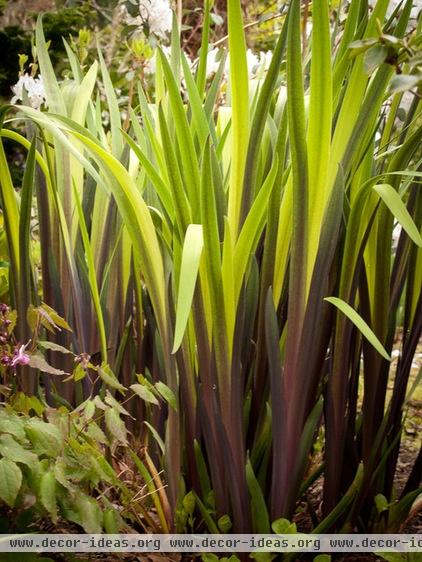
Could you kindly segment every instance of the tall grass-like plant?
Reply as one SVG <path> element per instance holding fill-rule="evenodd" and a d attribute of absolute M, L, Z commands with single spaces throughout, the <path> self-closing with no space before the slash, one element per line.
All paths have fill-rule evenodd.
<path fill-rule="evenodd" d="M 134 393 L 131 429 L 151 446 L 150 471 L 163 467 L 167 489 L 156 498 L 170 528 L 183 528 L 192 496 L 201 520 L 210 531 L 270 532 L 272 520 L 293 518 L 297 502 L 323 473 L 323 513 L 314 530 L 397 529 L 419 493 L 420 453 L 404 488 L 397 490 L 394 485 L 411 365 L 422 327 L 421 294 L 421 158 L 420 95 L 415 95 L 405 121 L 397 120 L 403 94 L 390 89 L 396 66 L 390 64 L 394 48 L 403 40 L 416 55 L 419 28 L 405 39 L 412 0 L 386 19 L 388 0 L 379 0 L 371 12 L 358 0 L 350 2 L 345 26 L 331 25 L 328 0 L 315 0 L 312 5 L 312 32 L 308 48 L 302 53 L 300 0 L 292 0 L 266 76 L 251 84 L 248 78 L 245 38 L 239 0 L 228 0 L 229 83 L 223 87 L 224 56 L 214 78 L 206 82 L 207 29 L 196 68 L 192 70 L 179 46 L 175 22 L 171 58 L 157 50 L 155 99 L 137 83 L 138 98 L 129 110 L 130 128 L 124 132 L 115 91 L 101 53 L 91 68 L 83 68 L 66 42 L 72 79 L 58 83 L 48 55 L 40 18 L 36 32 L 37 56 L 46 88 L 48 111 L 6 106 L 2 111 L 2 137 L 12 139 L 29 151 L 20 198 L 15 192 L 1 146 L 1 197 L 10 257 L 10 295 L 21 317 L 27 307 L 45 302 L 74 328 L 50 337 L 50 362 L 57 363 L 62 345 L 98 358 L 97 379 L 77 370 L 72 384 L 30 370 L 18 374 L 18 387 L 35 394 L 42 385 L 49 403 L 64 399 L 69 407 L 111 387 L 115 393 Z M 41 249 L 41 271 L 34 263 L 28 226 L 34 196 Z M 391 369 L 391 354 L 401 306 L 404 311 L 402 352 L 396 369 Z M 318 464 L 312 456 L 313 443 L 324 432 L 324 460 Z M 390 249 L 395 222 L 403 226 L 395 254 Z M 377 512 L 376 495 L 392 505 L 387 515 Z M 8 127 L 17 120 L 26 124 L 26 137 Z M 106 106 L 111 125 L 104 129 L 101 114 Z M 27 326 L 21 321 L 18 337 L 24 342 Z M 95 92 L 100 77 L 105 101 Z M 210 2 L 205 2 L 205 22 L 209 22 Z M 72 371 L 71 359 L 62 369 Z"/>

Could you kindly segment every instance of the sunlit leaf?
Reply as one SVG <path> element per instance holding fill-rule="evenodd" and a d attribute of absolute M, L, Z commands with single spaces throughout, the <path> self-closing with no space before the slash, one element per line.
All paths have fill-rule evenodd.
<path fill-rule="evenodd" d="M 355 310 L 347 303 L 336 297 L 326 297 L 325 300 L 335 306 L 353 322 L 353 323 L 363 335 L 373 346 L 387 361 L 391 361 L 391 357 L 386 351 L 377 337 L 369 326 Z"/>

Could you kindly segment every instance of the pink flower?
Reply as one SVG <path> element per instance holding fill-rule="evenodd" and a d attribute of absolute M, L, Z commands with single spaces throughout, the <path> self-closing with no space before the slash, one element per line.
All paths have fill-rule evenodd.
<path fill-rule="evenodd" d="M 30 356 L 24 352 L 26 347 L 25 345 L 21 345 L 18 349 L 15 350 L 13 358 L 11 362 L 11 367 L 16 367 L 16 365 L 26 365 L 28 364 L 30 360 Z"/>

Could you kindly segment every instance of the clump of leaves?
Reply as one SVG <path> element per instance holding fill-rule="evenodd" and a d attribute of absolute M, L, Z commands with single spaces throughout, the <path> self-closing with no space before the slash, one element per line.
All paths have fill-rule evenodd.
<path fill-rule="evenodd" d="M 14 397 L 12 404 L 0 407 L 0 500 L 17 511 L 32 510 L 35 516 L 50 518 L 53 523 L 57 523 L 59 517 L 77 524 L 90 534 L 104 531 L 114 532 L 124 524 L 118 512 L 111 504 L 104 492 L 108 486 L 121 491 L 121 485 L 113 468 L 104 457 L 104 446 L 107 442 L 107 438 L 95 422 L 91 421 L 88 429 L 81 431 L 85 417 L 64 411 L 47 408 L 39 399 L 19 394 Z"/>
<path fill-rule="evenodd" d="M 378 21 L 378 37 L 367 38 L 358 40 L 353 42 L 349 45 L 351 57 L 355 57 L 364 52 L 364 63 L 365 69 L 369 75 L 373 74 L 381 65 L 385 63 L 391 65 L 395 70 L 395 76 L 390 80 L 389 91 L 392 94 L 420 88 L 422 81 L 422 34 L 416 30 L 402 38 L 384 32 Z"/>

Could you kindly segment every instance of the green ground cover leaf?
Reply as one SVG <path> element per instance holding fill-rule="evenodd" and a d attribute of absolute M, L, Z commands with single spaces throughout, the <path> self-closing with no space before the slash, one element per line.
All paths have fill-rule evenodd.
<path fill-rule="evenodd" d="M 10 506 L 8 507 L 13 507 L 22 483 L 22 472 L 16 463 L 8 459 L 4 458 L 0 460 L 0 498 Z"/>

